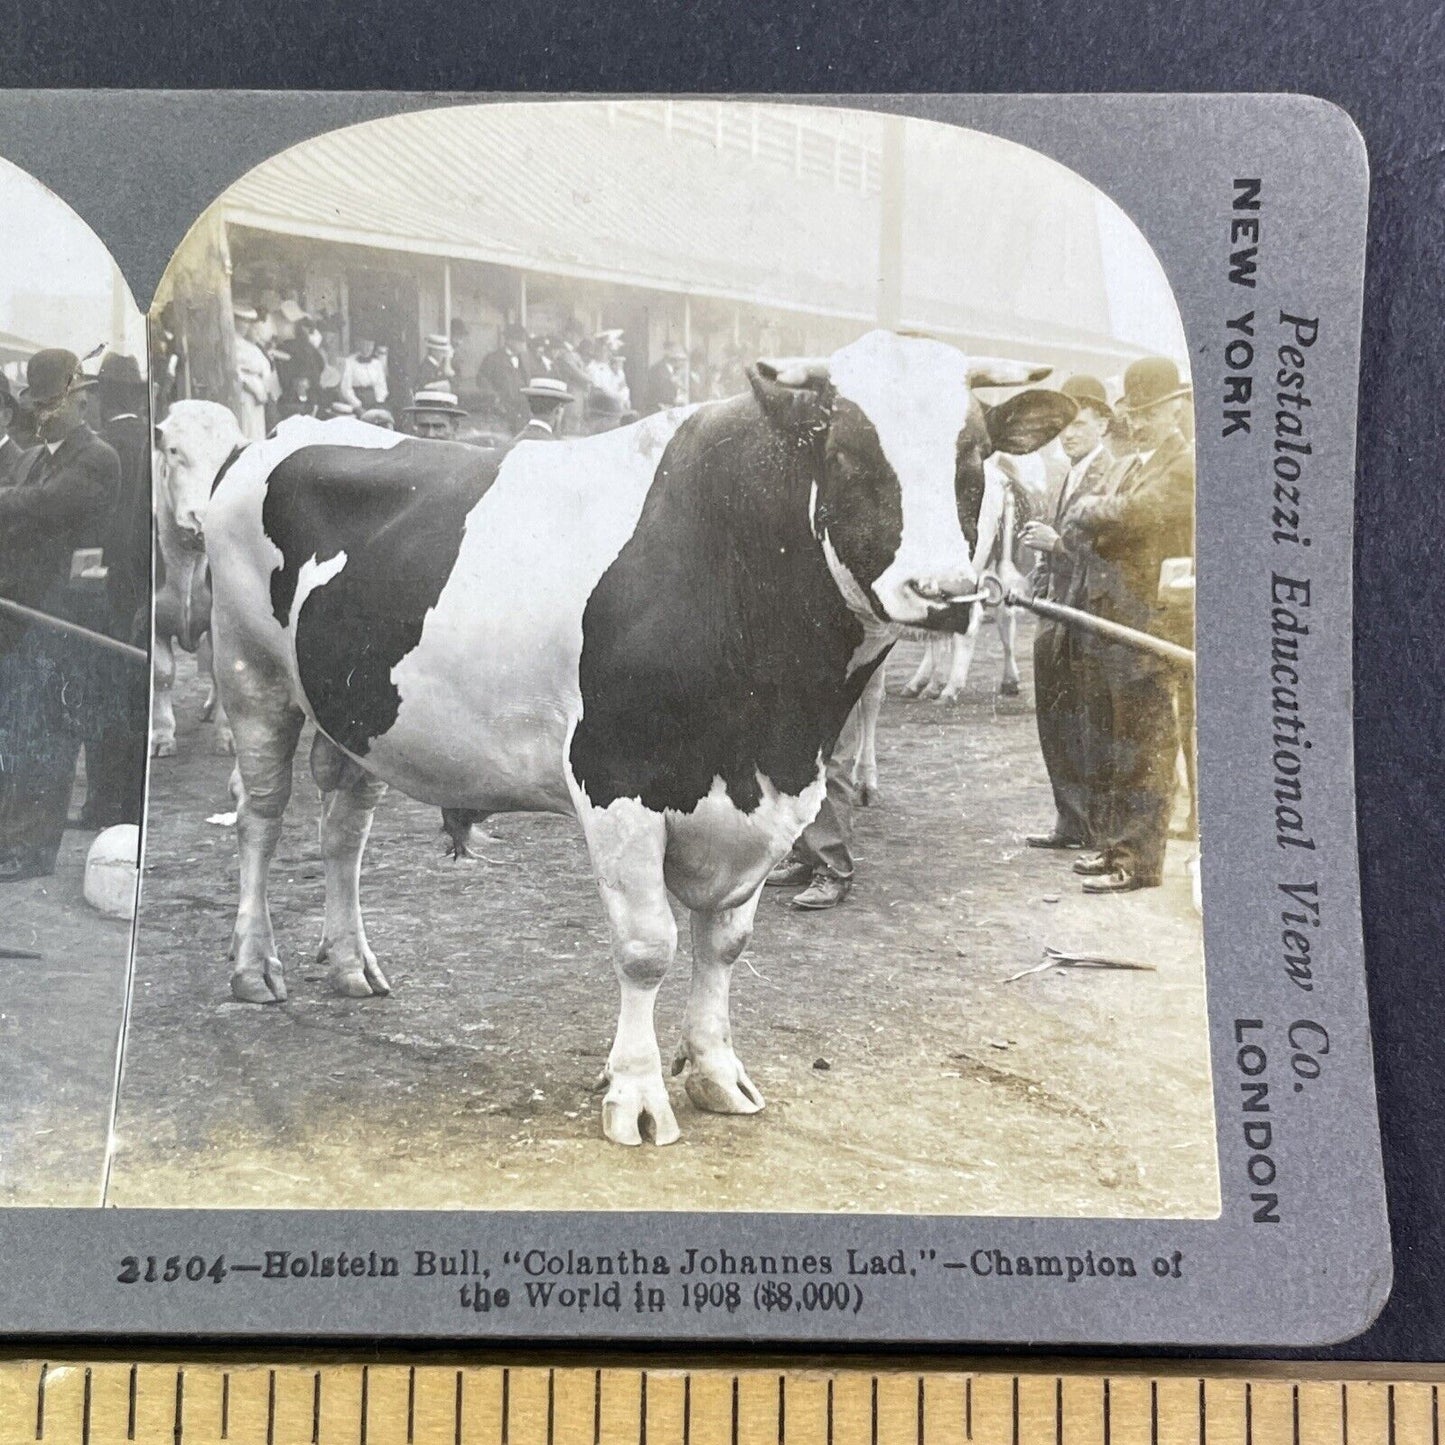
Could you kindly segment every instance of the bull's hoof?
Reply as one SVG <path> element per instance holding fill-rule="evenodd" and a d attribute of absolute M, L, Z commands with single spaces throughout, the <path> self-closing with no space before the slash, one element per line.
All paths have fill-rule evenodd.
<path fill-rule="evenodd" d="M 935 695 L 933 700 L 945 705 L 954 705 L 961 701 L 962 694 L 954 689 L 946 688 Z"/>
<path fill-rule="evenodd" d="M 694 1107 L 706 1112 L 745 1115 L 761 1112 L 765 1102 L 760 1092 L 752 1082 L 730 1045 L 705 1049 L 691 1047 L 684 1041 L 679 1047 L 673 1063 L 674 1074 L 687 1070 L 684 1083 L 687 1094 Z"/>
<path fill-rule="evenodd" d="M 916 686 L 911 683 L 900 689 L 900 696 L 909 699 L 916 699 L 923 695 L 924 689 L 922 686 Z"/>
<path fill-rule="evenodd" d="M 238 966 L 232 973 L 230 983 L 232 997 L 237 1002 L 257 1004 L 270 1004 L 287 1001 L 287 993 L 283 967 L 278 958 L 273 956 L 255 963 Z"/>
<path fill-rule="evenodd" d="M 152 737 L 150 743 L 150 756 L 154 758 L 161 758 L 175 756 L 177 751 L 176 738 L 172 737 Z"/>
<path fill-rule="evenodd" d="M 1016 679 L 1004 679 L 998 688 L 1000 696 L 1011 697 L 1020 695 L 1021 691 L 1020 681 Z"/>
<path fill-rule="evenodd" d="M 352 998 L 386 997 L 391 993 L 391 986 L 370 950 L 359 956 L 351 950 L 339 957 L 324 942 L 317 956 L 317 962 L 329 965 L 326 977 L 328 989 L 341 996 Z"/>
<path fill-rule="evenodd" d="M 878 805 L 881 801 L 881 792 L 876 782 L 864 781 L 858 784 L 857 793 L 859 805 L 865 807 Z"/>
<path fill-rule="evenodd" d="M 680 1132 L 660 1070 L 650 1075 L 619 1074 L 610 1078 L 602 1109 L 604 1136 L 613 1143 L 628 1146 L 638 1146 L 647 1138 L 656 1145 L 669 1145 L 679 1140 Z"/>

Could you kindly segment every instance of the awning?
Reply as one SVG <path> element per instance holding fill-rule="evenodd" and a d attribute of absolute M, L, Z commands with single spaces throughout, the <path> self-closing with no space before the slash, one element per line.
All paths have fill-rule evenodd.
<path fill-rule="evenodd" d="M 226 221 L 271 233 L 695 295 L 866 323 L 877 316 L 880 268 L 878 171 L 883 117 L 841 114 L 856 161 L 849 184 L 820 164 L 801 165 L 806 146 L 819 147 L 817 132 L 798 140 L 799 163 L 724 140 L 757 111 L 776 126 L 834 112 L 710 102 L 595 102 L 482 104 L 385 118 L 315 138 L 266 161 L 231 187 L 220 200 Z M 968 131 L 908 121 L 904 148 L 902 323 L 1022 352 L 1045 346 L 1071 356 L 1127 359 L 1162 345 L 1112 326 L 1109 294 L 1121 267 L 1108 248 L 1143 244 L 1099 215 L 1103 198 L 1081 178 L 1032 151 Z"/>

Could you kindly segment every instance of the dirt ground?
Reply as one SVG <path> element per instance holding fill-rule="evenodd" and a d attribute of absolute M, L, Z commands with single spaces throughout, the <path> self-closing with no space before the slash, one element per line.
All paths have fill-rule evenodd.
<path fill-rule="evenodd" d="M 41 960 L 0 959 L 0 1205 L 86 1206 L 100 1204 L 132 925 L 101 916 L 83 900 L 84 863 L 95 833 L 68 831 L 54 876 L 0 886 L 0 946 L 41 952 Z M 77 803 L 83 795 L 83 780 L 77 787 Z"/>
<path fill-rule="evenodd" d="M 292 1001 L 270 1009 L 229 1002 L 226 951 L 234 911 L 235 831 L 205 820 L 228 807 L 227 762 L 208 753 L 197 720 L 200 692 L 191 673 L 179 680 L 180 756 L 156 765 L 133 1017 L 109 1203 L 118 1205 L 789 1210 L 1208 1217 L 1218 1204 L 1200 925 L 1190 905 L 1185 844 L 1172 844 L 1165 887 L 1115 898 L 1083 897 L 1066 856 L 1025 849 L 1021 835 L 1051 817 L 1030 705 L 1029 628 L 1021 627 L 1024 697 L 997 698 L 998 642 L 989 630 L 964 702 L 950 707 L 898 698 L 917 648 L 897 658 L 878 736 L 883 803 L 858 814 L 856 890 L 845 906 L 824 915 L 793 914 L 768 890 L 746 962 L 736 969 L 733 1018 L 737 1050 L 769 1105 L 752 1119 L 700 1114 L 672 1084 L 683 1141 L 669 1148 L 620 1149 L 603 1141 L 594 1082 L 609 1047 L 617 1002 L 602 917 L 575 822 L 528 814 L 494 818 L 485 861 L 446 860 L 435 812 L 393 793 L 379 810 L 363 874 L 369 934 L 396 991 L 386 1000 L 356 1002 L 328 996 L 313 962 L 323 905 L 314 791 L 298 753 L 298 784 L 273 873 L 272 908 Z M 1055 971 L 1009 980 L 1039 961 L 1045 944 L 1148 960 L 1157 972 Z M 658 1026 L 665 1059 L 680 1027 L 688 967 L 685 942 L 658 1002 Z"/>

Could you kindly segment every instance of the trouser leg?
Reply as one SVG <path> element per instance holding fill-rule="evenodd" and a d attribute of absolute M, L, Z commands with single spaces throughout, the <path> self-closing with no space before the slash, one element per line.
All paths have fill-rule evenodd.
<path fill-rule="evenodd" d="M 854 869 L 851 842 L 853 828 L 854 790 L 843 765 L 831 756 L 826 767 L 826 793 L 818 814 L 795 843 L 793 851 L 796 856 L 841 879 L 851 879 Z"/>
<path fill-rule="evenodd" d="M 1044 762 L 1048 773 L 1056 810 L 1055 831 L 1060 837 L 1090 843 L 1085 726 L 1077 665 L 1064 630 L 1053 624 L 1042 624 L 1034 641 L 1034 675 L 1037 729 Z"/>
<path fill-rule="evenodd" d="M 1178 737 L 1171 677 L 1162 669 L 1136 666 L 1125 670 L 1111 682 L 1115 717 L 1114 825 L 1112 835 L 1112 859 L 1116 865 L 1134 872 L 1146 883 L 1157 883 L 1162 874 L 1174 790 Z"/>

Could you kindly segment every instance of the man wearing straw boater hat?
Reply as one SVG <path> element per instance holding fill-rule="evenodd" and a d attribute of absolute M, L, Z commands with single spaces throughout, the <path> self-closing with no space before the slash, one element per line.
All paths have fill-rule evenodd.
<path fill-rule="evenodd" d="M 1133 452 L 1119 461 L 1102 489 L 1075 504 L 1061 529 L 1063 544 L 1075 554 L 1068 604 L 1146 632 L 1167 636 L 1170 629 L 1160 595 L 1161 568 L 1166 559 L 1192 556 L 1195 478 L 1193 449 L 1181 431 L 1181 413 L 1191 394 L 1172 359 L 1149 356 L 1128 366 L 1118 410 L 1127 423 Z M 1078 641 L 1085 700 L 1084 733 L 1090 785 L 1089 842 L 1099 851 L 1075 862 L 1086 892 L 1110 895 L 1161 884 L 1179 745 L 1174 698 L 1176 679 L 1171 664 L 1150 653 L 1083 632 Z"/>
<path fill-rule="evenodd" d="M 1085 754 L 1084 696 L 1079 661 L 1080 637 L 1074 629 L 1048 618 L 1039 619 L 1033 650 L 1036 725 L 1055 803 L 1055 819 L 1048 831 L 1025 836 L 1026 845 L 1037 849 L 1078 850 L 1090 844 L 1089 762 Z M 1040 556 L 1028 580 L 1032 594 L 1060 604 L 1070 595 L 1075 559 L 1061 537 L 1066 523 L 1084 499 L 1099 493 L 1117 462 L 1106 438 L 1114 416 L 1103 383 L 1087 374 L 1070 377 L 1059 389 L 1078 405 L 1075 417 L 1058 437 L 1070 467 L 1049 498 L 1044 519 L 1031 520 L 1020 530 L 1019 541 Z"/>
<path fill-rule="evenodd" d="M 418 390 L 438 386 L 446 390 L 453 390 L 455 374 L 453 346 L 449 337 L 443 333 L 431 333 L 424 337 L 425 352 L 420 365 L 418 376 Z"/>
<path fill-rule="evenodd" d="M 459 407 L 456 394 L 438 384 L 417 391 L 410 406 L 403 409 L 403 426 L 410 434 L 419 438 L 448 440 L 455 439 L 461 421 L 469 414 Z"/>
<path fill-rule="evenodd" d="M 514 438 L 514 442 L 558 439 L 561 413 L 575 398 L 564 381 L 556 377 L 534 377 L 522 391 L 532 414 L 526 425 Z"/>
<path fill-rule="evenodd" d="M 120 463 L 115 451 L 91 431 L 82 418 L 82 395 L 95 381 L 83 375 L 78 358 L 67 350 L 38 351 L 27 364 L 27 395 L 36 413 L 40 446 L 27 457 L 18 480 L 0 491 L 0 596 L 65 620 L 94 626 L 72 581 L 76 551 L 100 544 L 120 492 Z M 0 883 L 53 874 L 67 816 L 88 692 L 94 685 L 96 654 L 86 642 L 71 639 L 45 625 L 0 619 Z"/>

